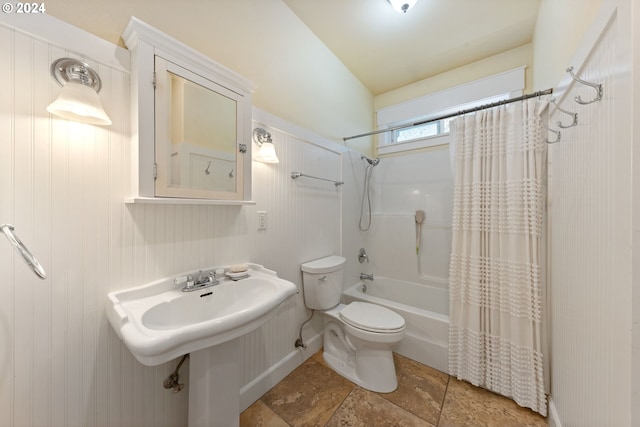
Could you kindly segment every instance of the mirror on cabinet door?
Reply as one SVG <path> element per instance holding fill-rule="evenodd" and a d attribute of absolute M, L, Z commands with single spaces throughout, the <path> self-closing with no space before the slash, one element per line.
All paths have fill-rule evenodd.
<path fill-rule="evenodd" d="M 240 75 L 136 18 L 132 18 L 123 34 L 123 40 L 131 51 L 132 131 L 132 194 L 127 202 L 156 203 L 189 203 L 252 204 L 251 195 L 251 106 L 254 84 Z"/>
<path fill-rule="evenodd" d="M 242 100 L 242 96 L 156 55 L 155 63 L 156 81 L 155 105 L 156 113 L 156 148 L 155 152 L 157 168 L 156 195 L 162 197 L 176 197 L 222 199 L 242 192 L 242 181 L 243 165 L 238 147 L 242 140 L 243 130 L 240 125 L 243 121 L 237 117 L 243 112 L 237 108 Z"/>

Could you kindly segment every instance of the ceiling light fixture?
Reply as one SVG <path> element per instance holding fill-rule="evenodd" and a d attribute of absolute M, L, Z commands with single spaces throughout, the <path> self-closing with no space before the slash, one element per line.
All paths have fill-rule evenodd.
<path fill-rule="evenodd" d="M 417 0 L 388 0 L 388 1 L 393 8 L 395 10 L 400 13 L 405 13 L 409 10 L 416 4 Z"/>
<path fill-rule="evenodd" d="M 57 99 L 46 108 L 48 112 L 61 117 L 85 123 L 101 125 L 111 125 L 112 121 L 105 112 L 98 96 L 101 86 L 101 80 L 97 73 L 87 64 L 71 58 L 60 58 L 52 63 L 50 70 L 52 76 L 62 88 Z"/>
<path fill-rule="evenodd" d="M 266 163 L 280 163 L 278 158 L 272 141 L 271 134 L 263 128 L 255 128 L 253 132 L 253 138 L 256 144 L 260 146 L 259 150 L 254 160 L 261 162 Z"/>

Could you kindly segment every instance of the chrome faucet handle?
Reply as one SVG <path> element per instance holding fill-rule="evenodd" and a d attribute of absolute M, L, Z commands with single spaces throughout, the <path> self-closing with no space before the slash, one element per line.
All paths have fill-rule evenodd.
<path fill-rule="evenodd" d="M 214 285 L 219 283 L 219 282 L 216 276 L 216 270 L 213 270 L 209 271 L 208 280 L 207 278 L 209 284 Z"/>
<path fill-rule="evenodd" d="M 202 282 L 202 270 L 199 270 L 198 272 L 198 276 L 196 277 L 195 282 L 197 284 Z"/>
<path fill-rule="evenodd" d="M 367 263 L 369 263 L 369 259 L 364 248 L 360 248 L 359 252 L 358 257 L 359 262 L 362 263 L 366 260 Z"/>
<path fill-rule="evenodd" d="M 189 288 L 193 287 L 194 283 L 193 277 L 190 275 L 186 275 L 188 276 L 180 276 L 175 278 L 174 281 L 175 284 L 180 284 L 185 283 L 185 288 Z"/>
<path fill-rule="evenodd" d="M 215 277 L 215 274 L 211 271 L 209 271 L 207 275 L 203 277 L 202 270 L 200 270 L 197 277 L 194 282 L 194 285 L 197 286 L 212 284 L 216 284 L 218 283 Z"/>

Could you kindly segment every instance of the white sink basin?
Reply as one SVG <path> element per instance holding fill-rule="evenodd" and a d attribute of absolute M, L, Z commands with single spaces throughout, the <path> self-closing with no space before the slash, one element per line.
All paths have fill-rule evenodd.
<path fill-rule="evenodd" d="M 108 293 L 107 314 L 111 325 L 135 357 L 142 363 L 149 366 L 161 364 L 185 354 L 223 343 L 250 332 L 265 323 L 285 300 L 297 292 L 296 286 L 292 283 L 277 277 L 276 273 L 256 264 L 250 264 L 250 277 L 235 282 L 228 279 L 222 280 L 218 285 L 191 292 L 181 292 L 181 285 L 173 284 L 173 276 L 139 287 Z"/>

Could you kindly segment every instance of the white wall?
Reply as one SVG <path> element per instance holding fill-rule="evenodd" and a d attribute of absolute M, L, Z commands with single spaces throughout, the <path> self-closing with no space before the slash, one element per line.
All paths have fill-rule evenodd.
<path fill-rule="evenodd" d="M 362 197 L 364 178 L 364 163 L 361 159 L 361 152 L 350 150 L 343 155 L 342 172 L 343 179 L 345 183 L 342 187 L 343 204 L 342 205 L 342 249 L 343 255 L 346 259 L 343 285 L 345 289 L 359 280 L 359 274 L 366 271 L 367 264 L 359 264 L 358 259 L 359 248 L 364 247 L 364 237 L 367 232 L 362 232 L 358 229 L 360 208 Z"/>
<path fill-rule="evenodd" d="M 300 265 L 305 262 L 335 254 L 341 255 L 341 226 L 342 188 L 327 182 L 302 177 L 294 180 L 290 176 L 292 171 L 335 180 L 342 180 L 342 149 L 332 142 L 262 111 L 254 111 L 254 127 L 261 126 L 271 133 L 281 163 L 269 164 L 253 162 L 253 197 L 257 205 L 245 208 L 245 215 L 234 219 L 238 224 L 243 224 L 244 232 L 240 237 L 246 244 L 230 254 L 237 259 L 246 253 L 258 263 L 278 272 L 279 276 L 295 283 L 301 291 L 278 316 L 262 328 L 246 336 L 243 345 L 244 363 L 241 384 L 248 384 L 286 357 L 293 358 L 291 369 L 303 360 L 294 348 L 300 326 L 309 314 L 304 305 Z M 320 332 L 320 320 L 318 316 L 302 331 L 306 345 Z M 257 211 L 268 211 L 268 230 L 257 230 Z M 264 387 L 256 398 L 276 384 L 272 378 L 258 387 Z M 313 347 L 301 356 L 308 357 L 314 352 Z"/>
<path fill-rule="evenodd" d="M 114 333 L 104 313 L 107 291 L 140 285 L 155 279 L 204 266 L 229 264 L 249 260 L 265 265 L 300 286 L 299 263 L 340 251 L 341 192 L 333 186 L 309 181 L 293 181 L 288 174 L 293 170 L 324 176 L 341 176 L 341 153 L 333 143 L 257 110 L 254 116 L 271 132 L 281 161 L 278 165 L 253 164 L 253 192 L 256 206 L 124 205 L 129 190 L 129 75 L 115 58 L 123 52 L 84 33 L 68 32 L 69 26 L 45 19 L 70 45 L 87 47 L 81 54 L 6 27 L 7 16 L 0 19 L 0 178 L 0 223 L 14 223 L 17 233 L 41 261 L 49 276 L 44 282 L 34 276 L 2 236 L 0 246 L 0 426 L 45 425 L 72 426 L 174 426 L 186 424 L 188 391 L 174 394 L 161 388 L 163 379 L 175 368 L 175 362 L 147 368 L 136 361 Z M 103 80 L 102 101 L 114 124 L 109 127 L 86 125 L 50 117 L 45 109 L 60 90 L 48 73 L 51 62 L 61 56 L 78 56 L 96 67 Z M 307 314 L 300 294 L 287 302 L 266 326 L 242 339 L 243 362 L 241 384 L 246 385 L 286 357 L 298 364 L 303 358 L 293 348 L 300 324 Z M 269 229 L 258 232 L 256 210 L 268 211 Z M 256 387 L 266 387 L 275 379 L 270 377 Z M 313 336 L 314 328 L 307 328 L 305 337 Z M 188 365 L 181 374 L 188 378 Z"/>
<path fill-rule="evenodd" d="M 217 61 L 254 82 L 257 86 L 253 105 L 328 138 L 337 139 L 373 129 L 372 94 L 287 6 L 282 0 L 203 1 L 186 4 L 167 2 L 92 0 L 51 0 L 46 3 L 47 13 L 115 44 L 120 43 L 120 36 L 131 16 L 135 16 Z M 365 139 L 352 142 L 350 146 L 363 150 L 370 150 L 371 140 Z"/>
<path fill-rule="evenodd" d="M 631 262 L 632 266 L 632 298 L 631 302 L 632 308 L 632 337 L 631 360 L 632 366 L 630 375 L 631 383 L 630 397 L 632 404 L 631 425 L 640 425 L 640 405 L 634 404 L 640 401 L 640 250 L 633 250 Z M 632 245 L 634 249 L 640 247 L 640 185 L 636 185 L 640 182 L 640 150 L 638 144 L 637 127 L 633 128 L 633 154 L 631 160 L 633 164 L 632 187 Z M 640 45 L 640 8 L 633 7 L 630 15 L 632 36 L 630 41 L 634 47 Z M 640 85 L 634 83 L 631 94 L 633 101 L 631 118 L 630 123 L 640 123 Z M 640 83 L 640 55 L 634 54 L 632 60 L 632 81 Z"/>
<path fill-rule="evenodd" d="M 604 0 L 542 0 L 536 25 L 533 42 L 533 90 L 542 90 L 554 87 L 564 75 L 565 68 L 570 65 L 568 61 L 574 53 L 583 36 L 596 16 Z"/>
<path fill-rule="evenodd" d="M 637 307 L 631 306 L 634 289 L 632 258 L 638 256 L 632 245 L 632 201 L 633 175 L 638 169 L 630 160 L 634 148 L 631 92 L 633 87 L 631 77 L 631 1 L 603 1 L 603 7 L 572 56 L 561 62 L 574 65 L 583 79 L 604 84 L 604 100 L 583 107 L 573 100 L 577 94 L 586 100 L 594 98 L 595 90 L 581 85 L 569 86 L 566 93 L 557 94 L 564 109 L 578 113 L 579 125 L 563 131 L 561 141 L 549 148 L 549 263 L 551 323 L 551 397 L 550 414 L 552 426 L 636 426 L 639 419 L 632 420 L 632 408 L 637 408 L 637 398 L 631 398 L 632 374 L 640 361 L 632 352 L 633 315 L 637 316 Z M 550 119 L 550 124 L 562 120 L 566 123 L 568 117 L 557 111 Z M 572 11 L 554 19 L 559 22 L 569 22 L 575 19 Z M 558 87 L 566 88 L 566 79 Z"/>
<path fill-rule="evenodd" d="M 523 66 L 528 67 L 525 71 L 525 91 L 530 91 L 533 83 L 533 72 L 532 68 L 533 58 L 533 44 L 527 44 L 519 47 L 466 65 L 391 91 L 378 95 L 374 99 L 374 109 L 377 110 L 423 96 L 465 84 L 469 82 L 491 76 Z"/>

